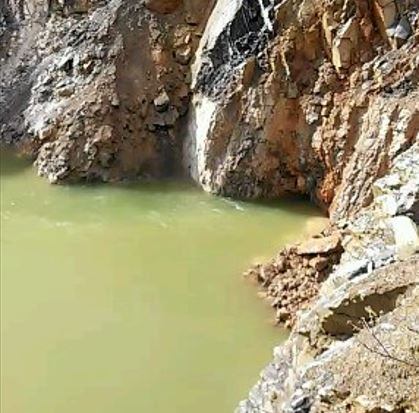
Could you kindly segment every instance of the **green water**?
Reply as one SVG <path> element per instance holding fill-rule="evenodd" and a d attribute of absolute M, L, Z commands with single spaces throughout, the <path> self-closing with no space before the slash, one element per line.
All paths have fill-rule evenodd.
<path fill-rule="evenodd" d="M 255 288 L 244 281 L 240 273 L 257 257 L 268 256 L 283 244 L 305 233 L 316 212 L 301 202 L 278 203 L 267 206 L 234 202 L 209 196 L 188 184 L 168 183 L 122 186 L 67 187 L 51 186 L 36 176 L 33 170 L 23 162 L 4 156 L 2 160 L 1 191 L 1 253 L 2 413 L 230 413 L 257 378 L 260 370 L 270 357 L 272 347 L 283 339 L 283 333 L 270 324 L 271 311 L 256 295 Z"/>

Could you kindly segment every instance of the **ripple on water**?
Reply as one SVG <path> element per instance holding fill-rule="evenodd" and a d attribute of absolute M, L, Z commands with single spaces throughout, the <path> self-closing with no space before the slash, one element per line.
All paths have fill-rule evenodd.
<path fill-rule="evenodd" d="M 1 197 L 2 344 L 4 413 L 75 413 L 168 412 L 197 413 L 230 412 L 246 394 L 264 364 L 270 359 L 272 347 L 283 339 L 284 333 L 270 326 L 271 313 L 240 275 L 256 257 L 269 257 L 282 245 L 310 229 L 317 211 L 300 201 L 278 202 L 267 205 L 240 202 L 212 197 L 185 183 L 173 183 L 121 186 L 51 186 L 39 179 L 25 163 L 13 166 L 13 159 L 7 159 L 8 170 L 2 174 Z"/>

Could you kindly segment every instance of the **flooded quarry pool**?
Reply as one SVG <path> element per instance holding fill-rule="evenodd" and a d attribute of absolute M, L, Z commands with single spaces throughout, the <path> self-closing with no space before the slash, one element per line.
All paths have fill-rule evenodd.
<path fill-rule="evenodd" d="M 285 334 L 272 326 L 270 309 L 257 297 L 255 288 L 243 280 L 242 273 L 255 259 L 270 256 L 285 243 L 299 238 L 321 219 L 313 208 L 301 201 L 278 202 L 267 205 L 239 202 L 213 197 L 186 183 L 171 182 L 154 184 L 79 186 L 52 186 L 36 176 L 32 167 L 5 154 L 2 159 L 1 186 L 1 246 L 2 408 L 3 413 L 168 413 L 230 413 L 256 380 L 262 367 L 270 359 L 272 347 L 282 341 Z"/>

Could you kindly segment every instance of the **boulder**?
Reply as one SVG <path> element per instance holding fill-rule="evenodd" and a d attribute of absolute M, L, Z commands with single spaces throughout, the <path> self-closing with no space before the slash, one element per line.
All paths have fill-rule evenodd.
<path fill-rule="evenodd" d="M 301 255 L 308 255 L 325 254 L 337 251 L 341 246 L 341 239 L 339 233 L 335 233 L 329 236 L 318 238 L 313 238 L 305 242 L 297 247 L 297 253 Z"/>
<path fill-rule="evenodd" d="M 397 216 L 389 219 L 388 223 L 393 231 L 396 248 L 397 253 L 400 258 L 405 259 L 419 251 L 419 239 L 417 227 L 415 223 L 407 216 Z"/>

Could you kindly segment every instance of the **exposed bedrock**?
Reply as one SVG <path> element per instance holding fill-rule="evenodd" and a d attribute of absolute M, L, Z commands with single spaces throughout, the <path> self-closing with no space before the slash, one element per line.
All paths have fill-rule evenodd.
<path fill-rule="evenodd" d="M 394 157 L 409 147 L 417 138 L 419 122 L 418 75 L 419 54 L 418 37 L 418 6 L 416 2 L 342 1 L 236 1 L 218 1 L 205 29 L 192 69 L 193 104 L 190 115 L 189 136 L 185 151 L 186 162 L 196 180 L 206 189 L 219 194 L 244 198 L 275 197 L 287 192 L 308 194 L 321 205 L 329 209 L 333 221 L 353 214 L 370 202 L 372 183 L 392 165 Z"/>
<path fill-rule="evenodd" d="M 11 42 L 8 46 L 10 56 L 4 57 L 5 65 L 1 67 L 1 104 L 7 110 L 0 115 L 2 141 L 18 143 L 35 157 L 39 173 L 53 182 L 88 180 L 111 181 L 145 176 L 160 177 L 178 173 L 181 162 L 181 139 L 180 126 L 187 111 L 190 99 L 189 80 L 189 65 L 198 42 L 197 36 L 209 10 L 211 1 L 205 2 L 194 0 L 177 1 L 137 0 L 85 1 L 50 1 L 32 1 L 41 10 L 37 16 L 25 16 L 16 20 Z"/>
<path fill-rule="evenodd" d="M 34 156 L 40 174 L 54 182 L 88 180 L 108 181 L 139 177 L 162 177 L 186 170 L 204 189 L 218 194 L 243 198 L 276 197 L 288 192 L 306 194 L 330 212 L 332 221 L 351 216 L 370 202 L 372 183 L 392 166 L 393 158 L 408 148 L 417 138 L 419 121 L 418 76 L 418 6 L 416 1 L 349 0 L 345 1 L 273 0 L 127 0 L 26 0 L 8 0 L 1 3 L 0 129 L 2 142 L 18 143 Z"/>
<path fill-rule="evenodd" d="M 371 227 L 378 228 L 376 221 L 365 218 L 380 200 L 380 209 L 417 220 L 418 123 L 419 7 L 416 1 L 382 0 L 311 1 L 307 0 L 207 0 L 109 0 L 2 0 L 0 4 L 1 142 L 16 143 L 33 154 L 40 172 L 54 182 L 84 179 L 114 180 L 137 176 L 159 176 L 171 174 L 180 167 L 180 155 L 192 176 L 209 191 L 246 198 L 278 196 L 285 192 L 307 193 L 324 206 L 330 206 L 330 215 L 337 228 L 352 228 L 351 242 L 361 241 Z M 394 228 L 402 227 L 403 219 L 392 224 Z M 303 257 L 300 247 L 295 254 Z"/>
<path fill-rule="evenodd" d="M 260 380 L 250 393 L 248 399 L 240 404 L 237 413 L 329 413 L 348 412 L 352 413 L 399 412 L 413 413 L 419 410 L 419 338 L 418 321 L 419 317 L 418 256 L 401 263 L 397 263 L 354 279 L 331 294 L 322 293 L 321 298 L 306 317 L 302 317 L 285 345 L 274 350 L 274 361 L 262 372 Z"/>
<path fill-rule="evenodd" d="M 237 413 L 401 413 L 413 413 L 419 411 L 419 240 L 417 227 L 419 183 L 419 143 L 415 144 L 395 158 L 394 163 L 386 175 L 375 182 L 372 188 L 373 198 L 370 204 L 358 212 L 354 218 L 343 220 L 323 234 L 281 252 L 268 263 L 254 267 L 249 273 L 261 283 L 265 295 L 276 310 L 277 321 L 293 326 L 290 337 L 284 345 L 274 350 L 274 360 L 263 371 L 258 382 L 237 409 Z"/>

